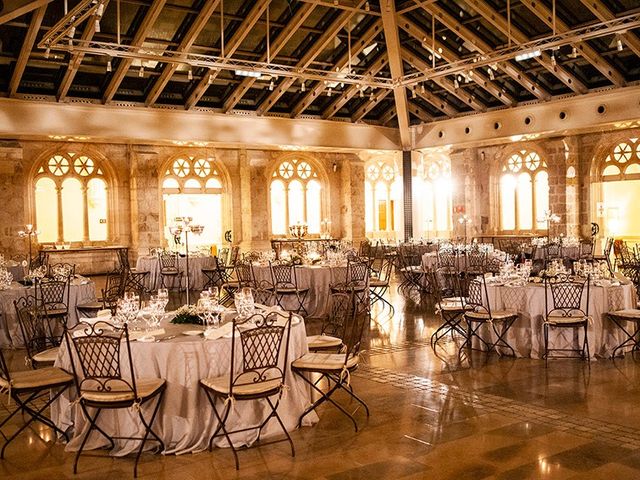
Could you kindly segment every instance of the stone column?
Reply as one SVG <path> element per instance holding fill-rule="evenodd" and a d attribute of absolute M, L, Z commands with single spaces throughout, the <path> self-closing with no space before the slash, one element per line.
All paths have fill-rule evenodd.
<path fill-rule="evenodd" d="M 250 161 L 245 148 L 238 151 L 238 157 L 240 184 L 239 183 L 240 193 L 240 203 L 239 207 L 240 223 L 240 234 L 237 239 L 240 243 L 241 250 L 245 251 L 253 249 L 253 209 L 252 186 L 252 175 Z"/>
<path fill-rule="evenodd" d="M 129 152 L 130 158 L 130 172 L 131 224 L 130 258 L 134 260 L 141 253 L 146 253 L 149 248 L 154 248 L 162 245 L 162 237 L 160 217 L 161 213 L 161 186 L 159 180 L 159 168 L 162 160 L 155 149 L 149 146 L 133 146 Z"/>
<path fill-rule="evenodd" d="M 364 185 L 365 172 L 364 171 L 364 161 L 354 155 L 346 158 L 342 163 L 341 173 L 342 189 L 341 193 L 342 199 L 342 205 L 341 209 L 342 217 L 342 237 L 353 242 L 353 246 L 358 246 L 360 242 L 365 238 L 365 208 Z"/>
<path fill-rule="evenodd" d="M 24 229 L 24 224 L 33 223 L 29 214 L 29 203 L 27 199 L 32 195 L 32 186 L 28 184 L 28 174 L 23 163 L 23 153 L 22 146 L 17 142 L 0 142 L 0 202 L 3 206 L 0 210 L 0 250 L 5 256 L 22 255 L 28 255 L 28 239 L 18 239 L 17 232 Z M 34 249 L 38 246 L 34 243 Z"/>
<path fill-rule="evenodd" d="M 553 139 L 546 144 L 547 154 L 547 160 L 549 179 L 549 207 L 552 212 L 560 216 L 560 222 L 556 224 L 552 224 L 549 234 L 553 237 L 562 234 L 567 236 L 567 216 L 566 212 L 567 206 L 566 194 L 567 184 L 566 180 L 567 156 L 567 150 L 568 148 L 563 139 Z"/>

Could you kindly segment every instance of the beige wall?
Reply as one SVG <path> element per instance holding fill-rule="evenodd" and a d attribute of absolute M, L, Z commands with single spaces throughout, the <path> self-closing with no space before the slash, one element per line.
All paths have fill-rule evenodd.
<path fill-rule="evenodd" d="M 337 238 L 347 238 L 359 242 L 364 236 L 363 162 L 353 153 L 304 152 L 239 148 L 203 148 L 144 144 L 97 144 L 23 140 L 0 142 L 0 196 L 3 206 L 0 210 L 0 251 L 6 255 L 25 254 L 27 247 L 26 241 L 17 238 L 17 233 L 27 223 L 33 223 L 33 194 L 30 183 L 34 167 L 40 159 L 47 158 L 55 151 L 76 151 L 101 160 L 108 165 L 110 184 L 109 244 L 130 246 L 132 258 L 162 244 L 163 213 L 160 187 L 161 177 L 168 162 L 177 155 L 202 153 L 215 159 L 222 171 L 225 193 L 223 202 L 224 230 L 232 230 L 234 243 L 240 244 L 243 250 L 268 247 L 270 238 L 269 179 L 274 168 L 284 158 L 305 157 L 316 165 L 326 186 L 323 192 L 323 217 L 331 220 L 331 234 Z"/>

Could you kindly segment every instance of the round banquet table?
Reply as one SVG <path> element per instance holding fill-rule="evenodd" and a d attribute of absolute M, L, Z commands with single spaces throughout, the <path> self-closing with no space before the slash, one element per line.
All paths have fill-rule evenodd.
<path fill-rule="evenodd" d="M 438 258 L 436 252 L 427 252 L 422 257 L 422 265 L 425 270 L 434 270 L 437 266 Z M 505 257 L 505 253 L 497 250 L 487 256 L 488 259 L 496 259 L 500 261 L 504 261 Z M 466 266 L 467 258 L 465 255 L 461 255 L 458 257 L 461 261 L 460 268 L 465 270 Z"/>
<path fill-rule="evenodd" d="M 191 289 L 197 290 L 201 290 L 207 281 L 201 270 L 204 268 L 211 269 L 216 267 L 215 258 L 210 256 L 195 256 L 190 254 L 189 259 L 189 285 Z M 160 272 L 158 258 L 154 256 L 141 256 L 137 259 L 136 266 L 136 271 L 148 271 L 150 272 L 145 281 L 145 287 L 149 290 L 156 290 L 160 285 Z M 186 280 L 186 257 L 179 256 L 179 268 L 183 275 L 183 287 Z M 171 285 L 171 279 L 169 279 L 167 284 Z"/>
<path fill-rule="evenodd" d="M 166 320 L 161 324 L 165 333 L 156 337 L 160 342 L 145 342 L 131 341 L 131 349 L 136 378 L 166 378 L 167 387 L 153 429 L 165 443 L 165 454 L 178 454 L 201 451 L 208 448 L 209 439 L 217 427 L 215 415 L 199 383 L 199 379 L 229 375 L 231 339 L 223 337 L 213 340 L 205 340 L 202 335 L 196 336 L 182 335 L 184 331 L 203 329 L 195 325 L 173 325 Z M 74 402 L 76 395 L 75 387 L 71 387 L 52 404 L 51 411 L 53 422 L 64 431 L 71 427 L 73 434 L 66 447 L 66 451 L 77 451 L 88 425 L 80 406 Z M 285 374 L 285 389 L 277 410 L 287 430 L 295 430 L 300 415 L 311 402 L 310 388 L 288 368 Z M 97 423 L 107 431 L 122 436 L 141 436 L 145 433 L 137 414 L 133 409 L 103 410 Z M 233 430 L 259 424 L 270 407 L 261 401 L 235 402 L 226 427 Z M 296 315 L 291 327 L 288 363 L 308 352 L 304 319 Z M 139 441 L 119 439 L 110 454 L 116 456 L 126 455 L 139 449 Z M 234 446 L 249 445 L 256 440 L 257 430 L 231 435 Z M 107 439 L 93 431 L 86 445 L 85 450 L 108 447 Z M 64 343 L 55 365 L 71 372 L 70 358 Z M 282 434 L 276 419 L 271 419 L 263 430 L 262 438 Z M 121 354 L 124 378 L 128 378 L 126 351 L 123 347 Z M 312 425 L 318 421 L 317 415 L 313 412 L 305 417 L 303 425 Z M 151 410 L 155 405 L 155 400 L 144 406 L 145 418 L 149 418 Z M 236 339 L 237 367 L 241 364 L 240 340 Z M 224 437 L 218 437 L 214 443 L 218 446 L 228 446 Z M 157 444 L 149 441 L 149 449 Z M 161 340 L 172 335 L 177 337 Z"/>
<path fill-rule="evenodd" d="M 299 288 L 309 288 L 309 290 L 303 304 L 309 318 L 324 318 L 328 313 L 328 302 L 331 285 L 344 282 L 346 278 L 346 266 L 313 265 L 307 266 L 302 265 L 295 267 Z M 264 282 L 271 284 L 272 280 L 269 266 L 263 265 L 252 265 L 255 279 L 258 283 Z M 285 296 L 282 300 L 283 308 L 289 308 L 296 310 L 298 307 L 297 299 L 292 296 Z"/>
<path fill-rule="evenodd" d="M 544 352 L 544 343 L 543 324 L 545 312 L 545 289 L 543 284 L 530 283 L 522 287 L 486 284 L 491 308 L 495 311 L 502 310 L 513 310 L 518 312 L 518 317 L 507 334 L 506 338 L 518 357 L 541 358 Z M 636 305 L 636 294 L 632 283 L 613 286 L 602 286 L 590 285 L 589 314 L 592 318 L 587 331 L 590 353 L 591 357 L 609 357 L 615 347 L 625 340 L 624 334 L 604 316 L 606 312 L 632 308 Z M 549 329 L 549 349 L 568 348 L 575 344 L 574 329 Z M 582 309 L 586 309 L 586 290 L 583 295 Z M 552 305 L 551 294 L 549 290 L 549 305 Z M 583 337 L 580 331 L 579 336 L 581 342 Z"/>
<path fill-rule="evenodd" d="M 572 260 L 578 260 L 580 256 L 580 246 L 573 245 L 571 246 L 562 246 L 562 258 Z M 545 260 L 545 251 L 544 247 L 538 247 L 535 252 L 534 260 Z"/>
<path fill-rule="evenodd" d="M 35 296 L 35 287 L 26 287 L 14 281 L 9 288 L 5 290 L 0 290 L 0 347 L 21 347 L 24 343 L 15 311 L 14 300 L 27 295 Z M 96 301 L 95 283 L 87 278 L 81 277 L 77 277 L 72 280 L 69 292 L 68 307 L 69 314 L 68 319 L 69 325 L 76 325 L 78 317 L 75 305 L 84 303 Z"/>

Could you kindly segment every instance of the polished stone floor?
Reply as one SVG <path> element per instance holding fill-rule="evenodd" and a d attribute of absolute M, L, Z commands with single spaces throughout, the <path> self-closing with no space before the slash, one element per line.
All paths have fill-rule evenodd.
<path fill-rule="evenodd" d="M 213 452 L 175 456 L 144 454 L 139 467 L 139 478 L 167 479 L 288 478 L 340 480 L 353 479 L 580 479 L 640 479 L 640 363 L 628 357 L 614 361 L 603 359 L 592 362 L 590 369 L 580 360 L 555 360 L 546 368 L 541 360 L 517 359 L 477 353 L 458 359 L 455 341 L 444 342 L 434 352 L 428 341 L 438 323 L 428 300 L 417 302 L 404 299 L 393 290 L 390 296 L 396 313 L 377 310 L 369 332 L 368 349 L 361 367 L 352 378 L 353 387 L 370 405 L 371 417 L 367 420 L 362 411 L 355 412 L 362 429 L 356 434 L 350 422 L 330 405 L 319 409 L 320 423 L 291 433 L 296 447 L 296 458 L 291 457 L 287 444 L 278 443 L 240 452 L 241 471 L 235 472 L 232 453 L 222 448 Z M 50 430 L 38 427 L 23 435 L 7 449 L 6 458 L 0 462 L 0 479 L 101 479 L 132 478 L 132 458 L 108 458 L 104 452 L 93 452 L 81 458 L 78 476 L 72 473 L 72 454 L 66 453 L 62 443 L 52 443 Z M 25 353 L 8 351 L 8 358 L 17 369 Z M 5 416 L 6 396 L 2 396 L 0 418 Z M 307 328 L 318 329 L 314 322 Z M 17 422 L 6 429 L 16 428 Z"/>

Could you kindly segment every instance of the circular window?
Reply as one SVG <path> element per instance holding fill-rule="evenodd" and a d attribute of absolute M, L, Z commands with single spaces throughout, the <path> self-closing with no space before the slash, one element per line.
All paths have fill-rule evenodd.
<path fill-rule="evenodd" d="M 173 173 L 177 176 L 182 178 L 188 175 L 190 171 L 190 167 L 189 162 L 185 159 L 180 158 L 175 160 L 172 167 Z"/>
<path fill-rule="evenodd" d="M 377 180 L 380 172 L 379 173 L 379 168 L 375 165 L 371 165 L 368 167 L 367 174 L 367 178 L 372 181 L 373 181 Z"/>
<path fill-rule="evenodd" d="M 94 164 L 93 160 L 85 156 L 81 156 L 74 161 L 74 169 L 77 174 L 81 176 L 87 176 L 91 174 L 94 170 Z"/>
<path fill-rule="evenodd" d="M 288 179 L 292 177 L 294 172 L 294 170 L 293 165 L 289 162 L 283 162 L 280 166 L 278 170 L 279 175 L 284 179 Z"/>
<path fill-rule="evenodd" d="M 393 167 L 389 165 L 384 165 L 382 168 L 382 178 L 387 181 L 390 181 L 394 179 L 395 173 Z"/>
<path fill-rule="evenodd" d="M 48 168 L 51 173 L 56 176 L 62 176 L 69 172 L 69 168 L 70 168 L 68 159 L 60 155 L 56 155 L 49 160 L 48 164 Z"/>
<path fill-rule="evenodd" d="M 211 172 L 211 166 L 209 161 L 205 159 L 199 159 L 194 162 L 194 173 L 200 177 L 204 177 L 208 176 Z"/>
<path fill-rule="evenodd" d="M 622 163 L 626 163 L 631 157 L 632 153 L 632 149 L 630 145 L 626 143 L 619 143 L 614 149 L 614 157 L 616 161 Z"/>
<path fill-rule="evenodd" d="M 297 173 L 300 178 L 305 179 L 309 178 L 311 175 L 311 169 L 310 165 L 306 162 L 300 162 L 297 167 Z"/>

